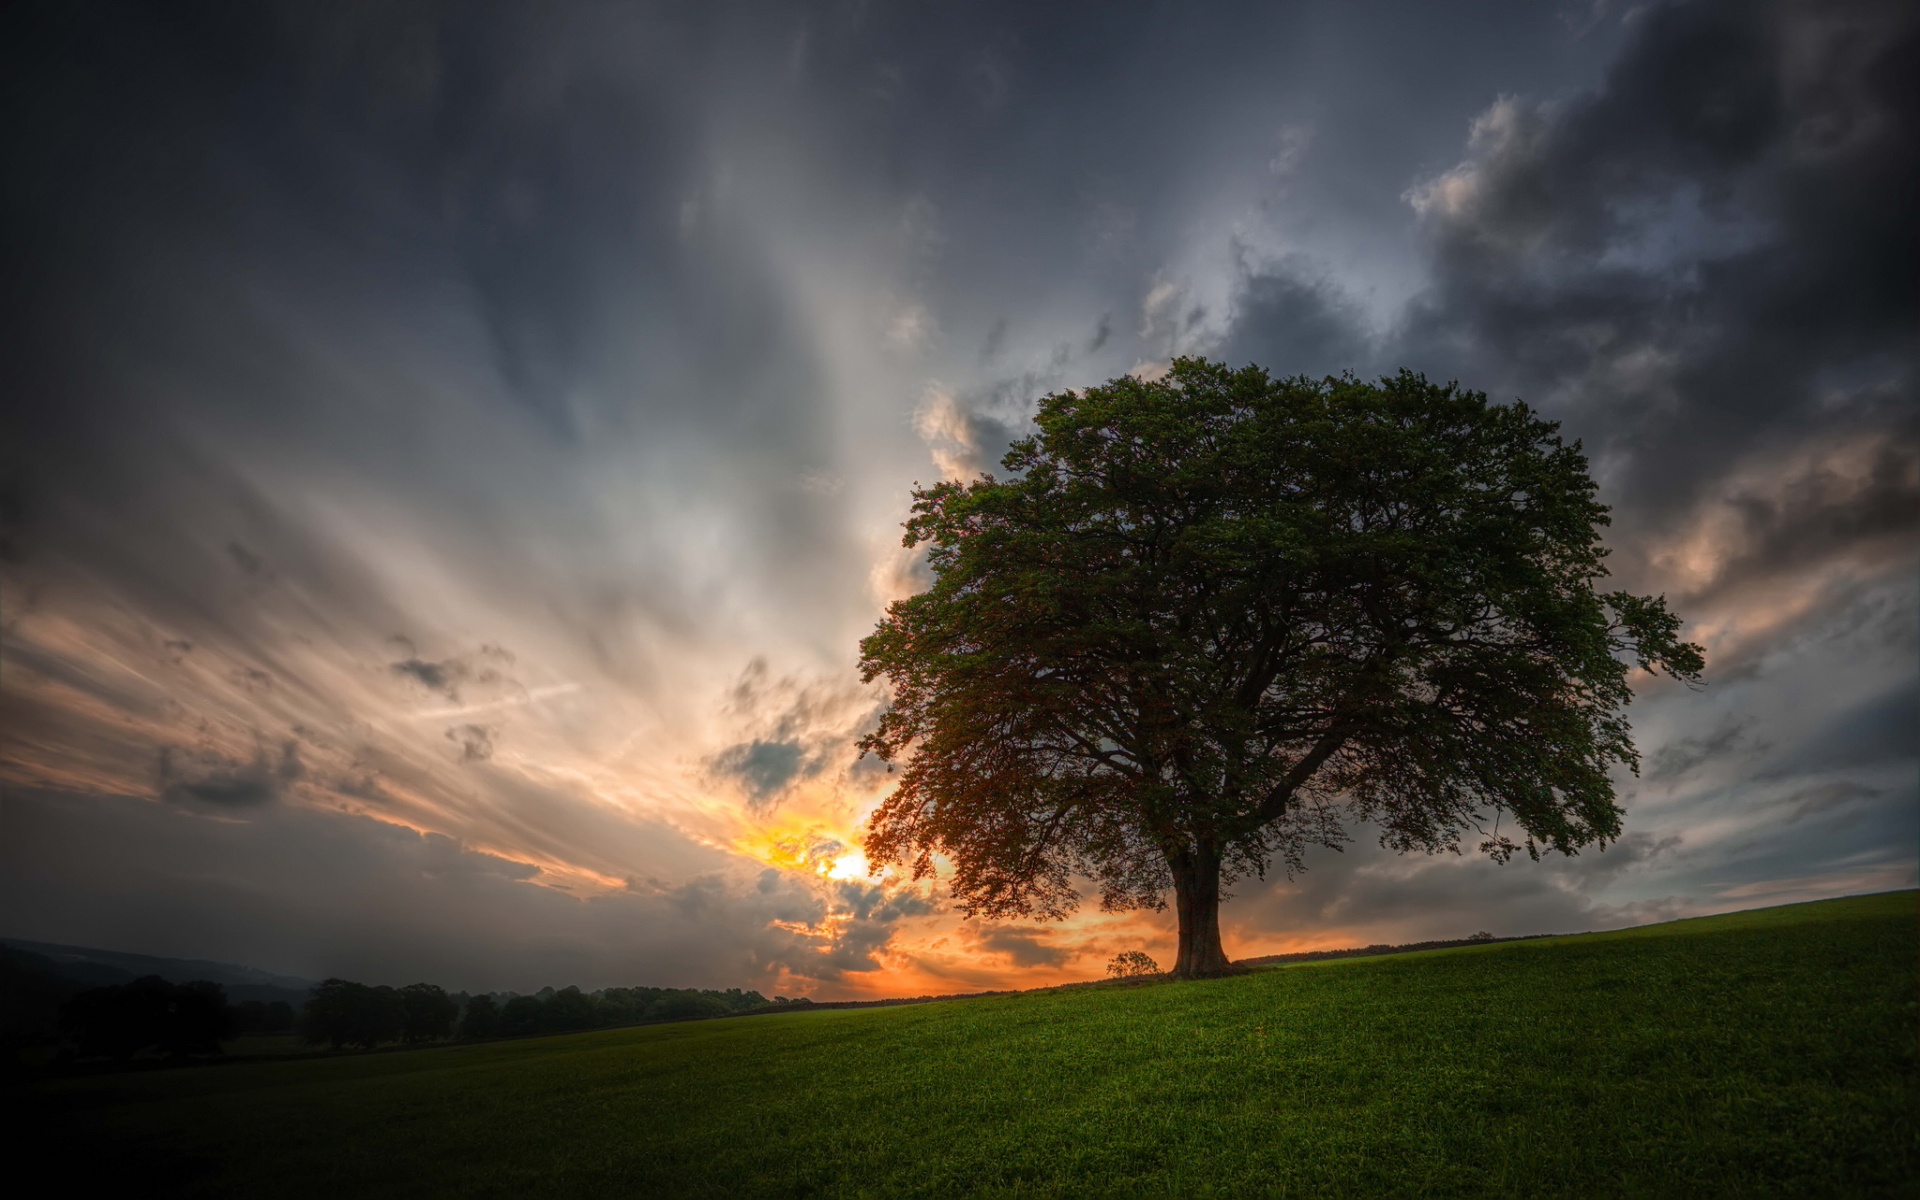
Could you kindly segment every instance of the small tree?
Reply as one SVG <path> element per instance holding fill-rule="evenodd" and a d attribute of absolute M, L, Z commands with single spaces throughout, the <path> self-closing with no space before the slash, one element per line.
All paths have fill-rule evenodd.
<path fill-rule="evenodd" d="M 1107 972 L 1109 976 L 1120 977 L 1133 977 L 1158 973 L 1160 968 L 1156 961 L 1142 951 L 1135 950 L 1123 952 L 1115 956 L 1108 965 Z"/>
<path fill-rule="evenodd" d="M 1349 818 L 1373 821 L 1392 849 L 1456 849 L 1469 831 L 1494 859 L 1603 845 L 1621 833 L 1609 768 L 1638 761 L 1622 714 L 1635 668 L 1695 681 L 1703 661 L 1662 600 L 1595 589 L 1605 572 L 1597 530 L 1608 522 L 1581 452 L 1528 410 L 1407 373 L 1378 382 L 1273 380 L 1263 372 L 1180 358 L 1162 381 L 1127 378 L 1042 400 L 1035 435 L 1016 443 L 1002 462 L 1015 477 L 917 488 L 904 544 L 928 546 L 932 588 L 896 604 L 862 645 L 864 678 L 890 680 L 893 704 L 861 748 L 906 770 L 869 823 L 865 849 L 876 869 L 893 860 L 923 878 L 946 856 L 954 895 L 968 915 L 1061 917 L 1077 905 L 1076 876 L 1094 880 L 1104 909 L 1160 908 L 1170 887 L 1179 918 L 1178 976 L 1228 970 L 1217 921 L 1223 885 L 1278 858 L 1291 872 L 1308 844 L 1339 845 Z"/>

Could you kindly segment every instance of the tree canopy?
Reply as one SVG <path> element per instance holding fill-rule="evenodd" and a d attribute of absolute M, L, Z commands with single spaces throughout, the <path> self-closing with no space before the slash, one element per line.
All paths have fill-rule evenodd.
<path fill-rule="evenodd" d="M 1497 859 L 1606 844 L 1622 832 L 1609 769 L 1639 764 L 1623 714 L 1637 669 L 1696 682 L 1704 661 L 1662 599 L 1597 590 L 1606 573 L 1599 531 L 1609 522 L 1581 450 L 1529 409 L 1406 372 L 1379 381 L 1271 379 L 1265 371 L 1182 358 L 1157 382 L 1128 377 L 1043 399 L 1033 435 L 1015 443 L 1002 462 L 1009 475 L 916 488 L 904 544 L 926 547 L 933 586 L 896 604 L 861 646 L 864 678 L 889 680 L 893 702 L 861 749 L 905 769 L 867 828 L 869 861 L 906 863 L 918 879 L 948 860 L 953 894 L 968 915 L 1061 917 L 1078 905 L 1077 879 L 1092 880 L 1106 909 L 1161 908 L 1171 887 L 1179 921 L 1178 975 L 1227 970 L 1217 923 L 1222 886 L 1275 862 L 1296 870 L 1307 845 L 1339 845 L 1354 820 L 1374 822 L 1391 849 L 1458 850 L 1464 836 Z"/>
<path fill-rule="evenodd" d="M 85 990 L 70 997 L 61 1005 L 60 1026 L 80 1057 L 104 1055 L 123 1061 L 150 1047 L 171 1055 L 216 1054 L 237 1032 L 236 1011 L 226 1004 L 224 989 L 214 982 L 196 981 L 176 984 L 158 976 L 145 976 L 126 983 Z"/>

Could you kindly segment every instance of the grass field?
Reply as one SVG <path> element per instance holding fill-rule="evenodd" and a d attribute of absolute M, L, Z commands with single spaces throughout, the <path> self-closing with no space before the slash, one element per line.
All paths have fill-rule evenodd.
<path fill-rule="evenodd" d="M 1768 909 L 1601 934 L 1272 968 L 1221 980 L 1073 989 L 915 1006 L 742 1018 L 402 1053 L 178 1069 L 49 1081 L 36 1085 L 40 1117 L 91 1147 L 84 1162 L 144 1166 L 177 1194 L 263 1196 L 1469 1196 L 1901 1195 L 1920 1174 L 1916 1084 L 1916 893 L 1904 892 Z"/>

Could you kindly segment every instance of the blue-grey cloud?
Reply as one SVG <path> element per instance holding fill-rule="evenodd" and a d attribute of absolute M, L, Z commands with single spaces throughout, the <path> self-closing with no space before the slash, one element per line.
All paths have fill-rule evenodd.
<path fill-rule="evenodd" d="M 805 748 L 797 742 L 756 740 L 728 747 L 710 760 L 711 769 L 717 774 L 735 779 L 754 803 L 763 805 L 775 799 L 797 780 L 819 773 L 824 764 L 808 758 Z"/>

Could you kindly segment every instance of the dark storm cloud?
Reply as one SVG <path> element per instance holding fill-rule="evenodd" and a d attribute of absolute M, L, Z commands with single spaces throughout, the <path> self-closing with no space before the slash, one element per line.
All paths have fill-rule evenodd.
<path fill-rule="evenodd" d="M 1850 555 L 1876 569 L 1896 565 L 1911 553 L 1916 526 L 1920 524 L 1920 419 L 1908 412 L 1841 472 L 1840 464 L 1822 459 L 1796 465 L 1763 487 L 1756 481 L 1742 481 L 1721 498 L 1733 518 L 1718 534 L 1734 552 L 1719 564 L 1709 583 L 1687 595 L 1689 600 L 1705 603 L 1743 587 L 1780 581 L 1816 567 L 1838 555 Z"/>
<path fill-rule="evenodd" d="M 1436 280 L 1398 336 L 1398 356 L 1420 370 L 1541 403 L 1600 455 L 1629 459 L 1613 490 L 1634 514 L 1687 502 L 1744 454 L 1824 428 L 1883 429 L 1912 402 L 1919 372 L 1920 280 L 1909 267 L 1920 255 L 1912 213 L 1920 200 L 1915 79 L 1920 77 L 1920 30 L 1909 6 L 1869 1 L 1829 4 L 1712 2 L 1658 5 L 1636 15 L 1621 54 L 1596 92 L 1559 101 L 1506 97 L 1477 119 L 1468 161 L 1410 192 L 1429 240 Z M 1837 497 L 1827 492 L 1799 520 L 1816 527 Z M 1913 495 L 1912 472 L 1894 468 L 1887 485 Z"/>
<path fill-rule="evenodd" d="M 1620 52 L 1595 87 L 1572 94 L 1505 92 L 1475 118 L 1465 160 L 1409 187 L 1430 281 L 1377 342 L 1340 292 L 1284 266 L 1248 271 L 1225 345 L 1238 357 L 1311 360 L 1328 346 L 1378 371 L 1405 366 L 1542 408 L 1587 446 L 1616 519 L 1608 539 L 1627 585 L 1664 592 L 1712 634 L 1707 691 L 1647 758 L 1646 782 L 1678 793 L 1654 821 L 1662 830 L 1691 819 L 1751 826 L 1761 808 L 1804 822 L 1848 801 L 1880 801 L 1802 841 L 1796 858 L 1756 833 L 1666 852 L 1668 887 L 1714 890 L 1729 873 L 1818 871 L 1910 826 L 1911 782 L 1883 795 L 1822 772 L 1913 760 L 1911 684 L 1847 705 L 1849 690 L 1909 671 L 1914 637 L 1911 577 L 1920 510 L 1914 415 L 1920 391 L 1920 128 L 1920 23 L 1910 5 L 1879 3 L 1704 3 L 1649 5 L 1626 22 Z M 1341 882 L 1308 878 L 1306 894 L 1333 897 L 1321 914 L 1401 911 L 1369 881 L 1390 879 L 1416 897 L 1469 878 L 1437 864 L 1365 871 L 1329 862 Z M 1568 922 L 1598 919 L 1608 905 L 1572 882 L 1591 866 L 1558 864 L 1548 874 L 1470 877 L 1508 902 Z M 1770 780 L 1797 780 L 1796 799 L 1772 801 Z M 1679 712 L 1679 700 L 1660 698 L 1634 715 Z M 1619 862 L 1625 843 L 1579 864 Z M 1476 904 L 1462 889 L 1444 911 Z"/>
<path fill-rule="evenodd" d="M 1305 920 L 1397 920 L 1507 930 L 1498 906 L 1568 926 L 1674 893 L 1822 872 L 1897 828 L 1904 784 L 1790 748 L 1829 721 L 1842 751 L 1888 744 L 1855 658 L 1912 644 L 1905 575 L 1916 481 L 1912 288 L 1911 20 L 1897 7 L 1676 5 L 1567 28 L 1554 5 L 1142 5 L 1101 10 L 1025 4 L 148 5 L 97 0 L 0 11 L 0 586 L 6 587 L 0 762 L 11 791 L 9 912 L 33 913 L 46 936 L 462 986 L 743 981 L 742 970 L 846 981 L 892 964 L 902 927 L 937 915 L 923 896 L 815 874 L 851 850 L 848 827 L 803 837 L 804 870 L 751 873 L 687 792 L 716 777 L 748 797 L 747 821 L 839 789 L 870 797 L 882 768 L 848 766 L 876 699 L 850 680 L 851 649 L 885 599 L 925 583 L 923 563 L 883 558 L 912 479 L 993 467 L 1040 397 L 1201 349 L 1306 373 L 1410 366 L 1547 406 L 1605 470 L 1623 575 L 1705 563 L 1667 589 L 1703 606 L 1782 608 L 1717 662 L 1750 702 L 1783 666 L 1834 656 L 1795 680 L 1806 710 L 1759 716 L 1734 757 L 1775 741 L 1769 811 L 1798 813 L 1793 854 L 1757 835 L 1734 864 L 1666 826 L 1571 866 L 1487 877 L 1459 864 L 1335 856 L 1307 877 Z M 1737 791 L 1710 757 L 1671 781 L 1676 811 L 1739 815 Z M 1682 749 L 1733 723 L 1719 708 L 1667 718 L 1657 744 Z M 1002 930 L 994 963 L 1059 964 L 1046 938 Z M 1272 929 L 1304 918 L 1247 894 Z"/>
<path fill-rule="evenodd" d="M 1838 715 L 1824 726 L 1813 730 L 1774 766 L 1776 773 L 1787 774 L 1826 768 L 1865 767 L 1913 759 L 1920 750 L 1916 743 L 1916 731 L 1920 731 L 1920 680 L 1910 679 Z"/>
<path fill-rule="evenodd" d="M 1317 378 L 1349 371 L 1364 372 L 1372 363 L 1375 350 L 1364 331 L 1364 318 L 1331 281 L 1311 277 L 1307 264 L 1296 264 L 1296 273 L 1274 270 L 1246 271 L 1236 294 L 1230 336 L 1214 355 L 1237 367 L 1253 361 L 1277 377 L 1306 376 Z"/>

